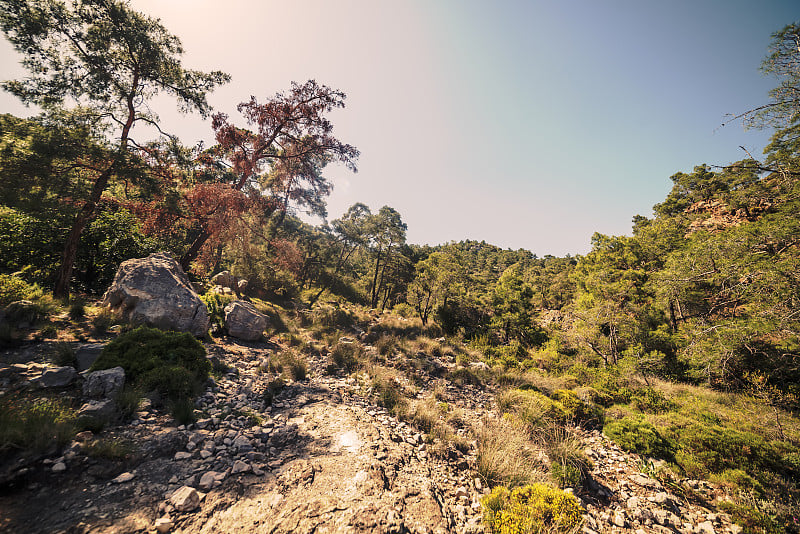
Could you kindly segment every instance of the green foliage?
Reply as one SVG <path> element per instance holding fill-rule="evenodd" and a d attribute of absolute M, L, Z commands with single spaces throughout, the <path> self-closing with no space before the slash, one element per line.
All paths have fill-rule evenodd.
<path fill-rule="evenodd" d="M 147 392 L 155 391 L 175 403 L 180 403 L 201 391 L 211 371 L 211 365 L 206 356 L 205 349 L 194 337 L 187 333 L 166 332 L 156 329 L 142 326 L 121 335 L 106 345 L 100 356 L 92 366 L 92 370 L 106 369 L 122 365 L 125 370 L 127 379 L 133 385 Z"/>
<path fill-rule="evenodd" d="M 210 290 L 201 296 L 200 294 L 200 298 L 205 304 L 209 314 L 210 323 L 212 326 L 212 330 L 222 331 L 225 326 L 225 314 L 224 310 L 225 306 L 234 301 L 237 297 L 230 295 L 222 295 L 214 291 Z"/>
<path fill-rule="evenodd" d="M 721 502 L 720 509 L 729 514 L 735 523 L 742 527 L 743 534 L 779 534 L 785 531 L 778 523 L 765 513 L 751 506 L 744 504 L 739 504 L 732 502 Z"/>
<path fill-rule="evenodd" d="M 92 318 L 91 323 L 94 330 L 98 335 L 104 335 L 110 328 L 110 327 L 121 322 L 121 318 L 118 313 L 113 311 L 109 308 L 104 307 Z"/>
<path fill-rule="evenodd" d="M 617 421 L 607 422 L 604 428 L 604 433 L 618 444 L 623 449 L 643 455 L 666 459 L 674 459 L 674 446 L 664 438 L 654 426 L 641 417 L 627 416 Z"/>
<path fill-rule="evenodd" d="M 581 524 L 583 511 L 574 495 L 542 484 L 532 484 L 510 490 L 503 486 L 495 487 L 492 492 L 481 499 L 484 512 L 483 519 L 492 534 L 518 534 L 560 532 L 571 532 Z"/>
<path fill-rule="evenodd" d="M 29 291 L 29 286 L 25 281 L 18 277 L 12 275 L 0 274 L 0 307 L 4 307 L 12 302 L 25 299 Z"/>
<path fill-rule="evenodd" d="M 6 452 L 10 450 L 20 450 L 41 453 L 53 446 L 60 447 L 69 442 L 76 432 L 75 412 L 62 401 L 49 399 L 40 399 L 32 400 L 20 397 L 7 396 L 0 397 L 0 453 Z"/>
<path fill-rule="evenodd" d="M 602 408 L 587 403 L 579 398 L 575 392 L 567 390 L 556 390 L 551 397 L 534 390 L 511 389 L 498 395 L 497 400 L 500 410 L 506 413 L 514 413 L 522 420 L 535 427 L 549 424 L 555 422 L 562 423 L 584 424 L 602 426 L 603 416 Z"/>
<path fill-rule="evenodd" d="M 131 459 L 136 450 L 135 445 L 130 441 L 118 438 L 104 438 L 90 441 L 85 447 L 85 451 L 88 456 L 92 458 L 99 458 L 118 461 Z"/>

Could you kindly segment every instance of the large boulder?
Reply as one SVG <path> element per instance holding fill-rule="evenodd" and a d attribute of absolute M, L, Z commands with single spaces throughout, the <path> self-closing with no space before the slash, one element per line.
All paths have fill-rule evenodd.
<path fill-rule="evenodd" d="M 192 287 L 188 279 L 178 263 L 166 253 L 156 253 L 144 258 L 127 260 L 121 264 L 112 284 L 104 295 L 103 304 L 121 312 L 126 320 L 135 324 L 145 324 L 162 329 L 188 332 L 196 336 L 204 336 L 209 327 L 209 315 L 206 307 Z"/>
<path fill-rule="evenodd" d="M 258 340 L 267 326 L 267 317 L 258 311 L 252 303 L 238 300 L 229 304 L 224 308 L 225 316 L 225 325 L 229 335 L 243 340 L 252 341 Z"/>

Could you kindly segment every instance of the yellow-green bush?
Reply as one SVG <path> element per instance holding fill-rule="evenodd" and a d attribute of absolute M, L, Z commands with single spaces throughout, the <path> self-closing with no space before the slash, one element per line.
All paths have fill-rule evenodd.
<path fill-rule="evenodd" d="M 496 487 L 492 492 L 481 499 L 484 521 L 492 534 L 533 534 L 543 532 L 568 532 L 577 528 L 582 521 L 583 510 L 574 495 L 543 484 L 532 484 L 510 490 L 503 486 Z"/>
<path fill-rule="evenodd" d="M 0 307 L 6 306 L 11 302 L 25 299 L 29 291 L 29 285 L 22 279 L 12 275 L 0 274 Z"/>

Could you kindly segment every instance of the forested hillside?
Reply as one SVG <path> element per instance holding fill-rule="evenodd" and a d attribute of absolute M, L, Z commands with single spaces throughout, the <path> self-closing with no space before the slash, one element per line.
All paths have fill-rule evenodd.
<path fill-rule="evenodd" d="M 589 253 L 559 258 L 467 240 L 433 246 L 408 243 L 402 214 L 389 206 L 352 205 L 342 216 L 328 221 L 326 203 L 333 185 L 326 177 L 327 166 L 338 163 L 355 171 L 360 151 L 336 135 L 330 112 L 345 106 L 345 93 L 312 80 L 288 84 L 284 92 L 256 99 L 243 94 L 238 117 L 213 112 L 205 96 L 229 79 L 225 73 L 192 71 L 182 65 L 180 41 L 158 22 L 131 10 L 122 2 L 84 2 L 74 11 L 57 2 L 0 2 L 2 31 L 22 55 L 30 76 L 2 86 L 42 112 L 32 117 L 0 116 L 0 306 L 31 300 L 23 321 L 10 306 L 0 324 L 0 339 L 7 349 L 42 340 L 76 341 L 105 333 L 119 318 L 96 306 L 123 261 L 164 250 L 177 259 L 212 307 L 228 302 L 208 289 L 210 276 L 225 270 L 248 281 L 247 294 L 273 320 L 274 334 L 289 339 L 308 317 L 369 314 L 394 320 L 403 327 L 384 329 L 387 352 L 413 330 L 459 348 L 460 381 L 496 387 L 501 418 L 535 442 L 538 428 L 553 424 L 600 429 L 623 448 L 653 459 L 647 468 L 664 481 L 683 478 L 710 480 L 728 492 L 722 509 L 749 532 L 798 532 L 800 460 L 800 48 L 800 27 L 791 24 L 776 34 L 762 68 L 780 81 L 768 102 L 758 103 L 739 120 L 775 132 L 764 154 L 728 164 L 708 162 L 661 179 L 673 181 L 671 191 L 648 216 L 634 215 L 630 236 L 592 235 Z M 215 143 L 191 146 L 160 132 L 148 103 L 161 92 L 184 108 L 211 117 Z M 585 482 L 589 461 L 574 450 L 552 474 L 556 485 L 574 488 Z M 485 467 L 480 474 L 490 486 L 515 486 L 526 480 Z M 316 341 L 349 333 L 322 322 Z M 94 324 L 68 322 L 65 312 Z M 314 225 L 304 212 L 327 222 Z"/>

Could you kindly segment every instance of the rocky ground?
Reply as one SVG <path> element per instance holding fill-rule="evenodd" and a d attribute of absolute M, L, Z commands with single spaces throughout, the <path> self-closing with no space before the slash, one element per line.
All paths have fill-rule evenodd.
<path fill-rule="evenodd" d="M 12 458 L 0 469 L 0 530 L 4 532 L 92 533 L 154 532 L 210 533 L 214 532 L 313 533 L 333 532 L 456 533 L 483 532 L 479 499 L 487 490 L 476 476 L 476 450 L 473 442 L 467 454 L 451 448 L 446 454 L 431 454 L 431 439 L 369 401 L 368 382 L 356 375 L 328 374 L 325 356 L 310 357 L 308 379 L 289 383 L 271 399 L 265 393 L 276 376 L 266 371 L 266 361 L 280 347 L 266 343 L 246 343 L 229 340 L 208 346 L 209 354 L 230 367 L 230 371 L 214 380 L 200 400 L 201 418 L 191 426 L 176 426 L 172 418 L 145 405 L 128 424 L 107 429 L 97 436 L 85 431 L 65 450 L 25 461 Z M 701 481 L 684 481 L 668 488 L 641 470 L 649 464 L 619 449 L 597 431 L 581 433 L 593 466 L 589 487 L 576 492 L 587 510 L 582 532 L 655 532 L 704 533 L 739 532 L 739 528 L 712 507 L 716 489 Z M 460 408 L 470 425 L 477 425 L 494 412 L 492 393 L 473 386 L 456 387 L 439 378 L 425 377 L 420 394 L 435 386 L 447 402 Z M 0 386 L 6 391 L 26 387 L 43 373 L 45 352 L 41 343 L 0 355 Z M 132 444 L 128 454 L 99 454 L 91 446 L 98 441 Z M 74 389 L 66 388 L 60 394 L 74 395 Z"/>

